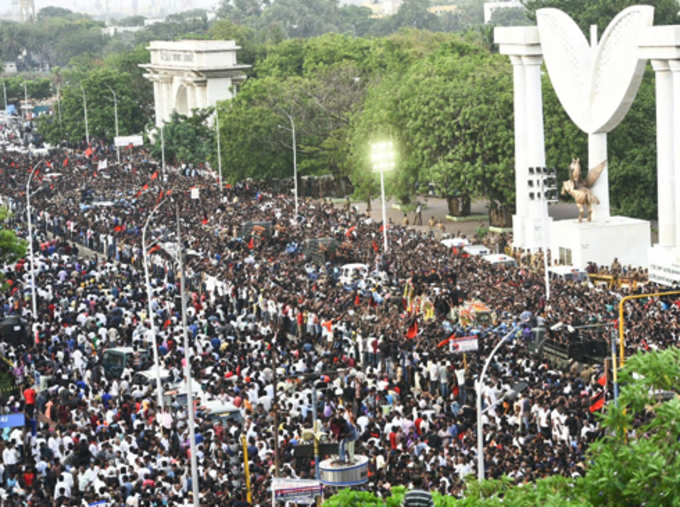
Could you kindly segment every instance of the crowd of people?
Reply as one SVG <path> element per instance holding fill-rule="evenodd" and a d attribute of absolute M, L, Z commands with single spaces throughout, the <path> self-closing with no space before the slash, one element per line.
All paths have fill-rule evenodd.
<path fill-rule="evenodd" d="M 0 343 L 17 389 L 4 395 L 3 413 L 25 413 L 26 424 L 3 433 L 0 496 L 3 505 L 192 505 L 188 411 L 180 397 L 170 397 L 159 407 L 155 382 L 137 383 L 135 374 L 149 361 L 125 364 L 115 375 L 105 369 L 105 350 L 127 346 L 137 358 L 153 351 L 154 327 L 159 361 L 168 385 L 182 380 L 186 356 L 196 390 L 195 412 L 199 493 L 202 505 L 246 506 L 242 437 L 247 448 L 254 504 L 270 503 L 271 477 L 314 478 L 314 459 L 294 451 L 312 425 L 312 387 L 318 386 L 318 416 L 327 440 L 355 441 L 356 453 L 369 457 L 369 490 L 387 497 L 391 486 L 411 483 L 415 473 L 423 488 L 461 497 L 466 476 L 476 473 L 475 380 L 490 350 L 503 336 L 512 335 L 490 366 L 482 390 L 486 477 L 509 475 L 520 483 L 555 474 L 574 476 L 584 473 L 584 450 L 600 434 L 591 401 L 603 391 L 603 366 L 558 368 L 529 351 L 536 319 L 571 326 L 605 322 L 602 335 L 609 336 L 620 292 L 556 279 L 546 302 L 542 276 L 525 267 L 493 266 L 440 244 L 438 231 L 423 232 L 389 223 L 390 251 L 382 251 L 382 224 L 359 212 L 321 200 L 301 200 L 297 217 L 291 195 L 272 195 L 267 188 L 242 182 L 218 188 L 214 176 L 200 168 L 161 169 L 143 149 L 125 149 L 119 166 L 110 145 L 98 145 L 54 150 L 41 160 L 20 152 L 0 152 L 0 189 L 14 215 L 8 224 L 26 237 L 25 190 L 30 170 L 39 163 L 30 192 L 36 269 L 37 319 L 32 318 L 30 263 L 25 259 L 3 266 L 6 288 L 0 295 L 2 318 L 18 315 L 27 323 L 30 338 L 21 344 Z M 627 305 L 626 353 L 676 344 L 680 308 L 665 301 L 650 300 Z M 311 262 L 304 250 L 308 240 L 330 237 L 343 246 L 342 260 L 326 250 L 323 262 Z M 467 300 L 483 301 L 494 313 L 489 322 L 464 323 L 455 316 Z M 158 206 L 146 232 L 152 301 L 147 302 L 142 232 L 152 210 Z M 459 355 L 447 339 L 475 335 L 479 350 Z M 179 293 L 182 277 L 186 285 L 188 351 L 185 346 Z M 214 418 L 206 407 L 215 401 L 234 408 L 234 417 Z M 352 279 L 343 275 L 343 262 L 363 263 L 369 268 Z M 177 264 L 177 221 L 181 230 L 185 265 L 184 274 Z"/>

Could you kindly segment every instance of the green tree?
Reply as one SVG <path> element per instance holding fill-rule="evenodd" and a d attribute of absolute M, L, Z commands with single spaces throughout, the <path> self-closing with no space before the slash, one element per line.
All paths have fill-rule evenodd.
<path fill-rule="evenodd" d="M 641 3 L 634 0 L 521 0 L 527 9 L 529 18 L 535 21 L 535 13 L 537 9 L 551 7 L 561 9 L 572 17 L 586 35 L 588 34 L 590 25 L 598 25 L 599 33 L 603 33 L 608 24 L 619 12 L 627 7 Z M 676 24 L 678 20 L 678 14 L 679 8 L 677 0 L 651 0 L 643 3 L 655 7 L 654 15 L 655 25 Z"/>
<path fill-rule="evenodd" d="M 195 109 L 191 116 L 182 115 L 174 112 L 170 121 L 166 123 L 164 127 L 165 157 L 167 162 L 174 165 L 185 163 L 197 166 L 206 162 L 210 157 L 214 158 L 215 138 L 214 131 L 208 126 L 207 121 L 209 117 L 213 112 L 213 108 Z M 161 151 L 162 147 L 160 135 L 157 135 L 152 148 L 152 154 L 156 160 L 161 160 L 162 155 Z"/>
<path fill-rule="evenodd" d="M 499 8 L 494 10 L 491 16 L 489 23 L 490 25 L 499 26 L 524 26 L 532 24 L 532 23 L 528 16 L 526 8 L 521 7 L 516 8 Z"/>
<path fill-rule="evenodd" d="M 27 242 L 17 237 L 14 231 L 4 227 L 10 214 L 6 207 L 0 207 L 0 262 L 5 263 L 10 263 L 24 256 L 26 251 Z"/>
<path fill-rule="evenodd" d="M 586 494 L 591 503 L 599 505 L 672 505 L 680 495 L 680 462 L 677 457 L 680 451 L 680 349 L 674 347 L 661 351 L 639 353 L 628 359 L 619 376 L 619 381 L 623 387 L 617 404 L 609 403 L 601 423 L 605 430 L 602 438 L 589 447 L 589 464 L 584 483 Z"/>
<path fill-rule="evenodd" d="M 489 199 L 492 213 L 501 212 L 510 213 L 514 204 L 514 193 L 512 121 L 512 86 L 509 65 L 506 58 L 496 55 L 490 55 L 480 46 L 453 39 L 429 57 L 411 66 L 393 94 L 394 120 L 403 141 L 403 158 L 397 176 L 397 193 L 402 201 L 408 202 L 422 184 L 431 180 L 445 196 L 483 196 Z"/>
<path fill-rule="evenodd" d="M 66 18 L 74 15 L 73 11 L 65 8 L 57 7 L 53 6 L 49 6 L 39 10 L 36 16 L 39 21 L 46 18 L 55 17 Z"/>
<path fill-rule="evenodd" d="M 130 27 L 143 26 L 146 19 L 143 15 L 136 15 L 135 16 L 131 16 L 123 18 L 117 21 L 116 25 L 123 27 Z"/>
<path fill-rule="evenodd" d="M 148 118 L 141 109 L 134 90 L 129 87 L 131 79 L 129 74 L 109 68 L 99 67 L 88 73 L 81 83 L 64 86 L 61 91 L 61 124 L 55 116 L 39 118 L 38 129 L 48 142 L 56 144 L 64 139 L 73 142 L 79 142 L 85 138 L 85 134 L 82 84 L 88 102 L 88 124 L 91 137 L 112 140 L 115 134 L 114 109 L 113 96 L 109 87 L 117 94 L 119 126 L 121 135 L 138 133 L 142 131 Z"/>

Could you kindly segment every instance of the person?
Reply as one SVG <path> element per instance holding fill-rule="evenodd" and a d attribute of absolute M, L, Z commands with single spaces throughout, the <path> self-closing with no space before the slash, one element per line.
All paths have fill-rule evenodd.
<path fill-rule="evenodd" d="M 28 419 L 32 419 L 34 411 L 37 393 L 36 392 L 32 385 L 29 384 L 27 388 L 23 390 L 23 395 L 25 402 L 25 414 Z"/>
<path fill-rule="evenodd" d="M 422 204 L 418 202 L 416 209 L 416 219 L 415 217 L 414 225 L 423 225 L 422 208 Z"/>
<path fill-rule="evenodd" d="M 412 477 L 412 488 L 405 494 L 402 506 L 405 507 L 435 507 L 431 493 L 422 489 L 423 485 L 422 475 L 417 474 Z"/>
<path fill-rule="evenodd" d="M 341 410 L 339 410 L 335 418 L 330 422 L 331 430 L 337 440 L 339 440 L 339 463 L 348 465 L 353 457 L 353 450 L 350 446 L 349 459 L 346 456 L 346 449 L 349 443 L 351 445 L 356 441 L 358 437 L 356 429 L 350 422 L 345 419 Z"/>

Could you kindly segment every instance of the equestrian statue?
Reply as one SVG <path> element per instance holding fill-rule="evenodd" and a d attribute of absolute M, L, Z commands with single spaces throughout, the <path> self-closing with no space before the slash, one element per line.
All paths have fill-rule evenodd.
<path fill-rule="evenodd" d="M 561 190 L 561 195 L 569 194 L 573 198 L 577 205 L 579 212 L 578 223 L 582 222 L 584 211 L 587 206 L 588 215 L 587 219 L 589 223 L 592 218 L 592 205 L 599 204 L 599 200 L 594 194 L 591 189 L 606 166 L 606 160 L 589 170 L 585 179 L 581 180 L 581 167 L 579 158 L 574 158 L 569 166 L 570 172 L 570 179 L 563 182 Z"/>

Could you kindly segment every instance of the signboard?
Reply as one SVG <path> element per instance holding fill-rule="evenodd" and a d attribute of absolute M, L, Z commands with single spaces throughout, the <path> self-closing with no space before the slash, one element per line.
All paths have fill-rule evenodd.
<path fill-rule="evenodd" d="M 98 161 L 98 169 L 100 170 L 109 168 L 108 167 L 108 161 L 105 159 Z"/>
<path fill-rule="evenodd" d="M 475 336 L 466 336 L 468 337 L 457 338 L 451 339 L 450 343 L 453 351 L 457 353 L 461 353 L 478 350 L 478 338 Z"/>
<path fill-rule="evenodd" d="M 23 413 L 17 413 L 15 414 L 10 414 L 0 415 L 0 428 L 5 428 L 20 427 L 25 426 L 25 417 Z"/>
<path fill-rule="evenodd" d="M 199 188 L 197 187 L 193 187 L 190 189 L 191 191 L 190 195 L 191 199 L 199 199 Z"/>
<path fill-rule="evenodd" d="M 654 264 L 650 262 L 648 273 L 649 281 L 655 283 L 668 286 L 672 286 L 680 282 L 680 265 L 673 263 L 669 265 Z"/>
<path fill-rule="evenodd" d="M 116 136 L 114 139 L 115 146 L 120 147 L 126 147 L 130 145 L 135 146 L 143 146 L 143 137 L 140 135 L 133 135 L 131 136 Z"/>
<path fill-rule="evenodd" d="M 312 503 L 315 497 L 321 495 L 323 490 L 323 486 L 320 481 L 312 480 L 280 478 L 272 478 L 272 488 L 275 500 L 288 501 L 292 501 L 300 503 Z"/>

